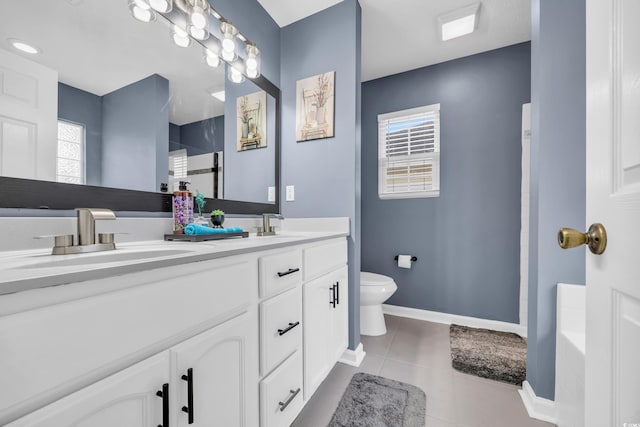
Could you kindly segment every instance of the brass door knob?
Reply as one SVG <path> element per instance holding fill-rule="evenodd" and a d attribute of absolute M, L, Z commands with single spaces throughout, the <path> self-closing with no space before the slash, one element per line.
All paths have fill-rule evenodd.
<path fill-rule="evenodd" d="M 560 247 L 564 249 L 574 248 L 586 244 L 592 253 L 598 255 L 602 254 L 605 251 L 607 242 L 607 234 L 603 225 L 599 223 L 593 223 L 585 234 L 577 230 L 566 228 L 561 228 L 558 232 L 558 242 Z"/>

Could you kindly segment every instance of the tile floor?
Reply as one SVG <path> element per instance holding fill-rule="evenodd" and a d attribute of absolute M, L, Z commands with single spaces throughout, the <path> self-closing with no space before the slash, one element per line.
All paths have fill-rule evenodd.
<path fill-rule="evenodd" d="M 387 335 L 379 337 L 361 337 L 366 356 L 359 368 L 338 363 L 294 422 L 292 427 L 326 427 L 337 405 L 353 374 L 357 372 L 366 372 L 416 385 L 425 391 L 427 399 L 426 427 L 548 427 L 553 425 L 529 418 L 515 386 L 460 373 L 451 367 L 449 338 L 449 326 L 440 324 L 386 315 Z"/>

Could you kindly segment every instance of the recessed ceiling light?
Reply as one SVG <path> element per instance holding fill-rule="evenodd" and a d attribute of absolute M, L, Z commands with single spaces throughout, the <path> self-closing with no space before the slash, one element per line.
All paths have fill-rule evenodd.
<path fill-rule="evenodd" d="M 8 39 L 8 41 L 12 47 L 23 52 L 31 54 L 36 54 L 41 53 L 39 49 L 29 44 L 17 39 Z"/>
<path fill-rule="evenodd" d="M 223 89 L 222 91 L 212 92 L 210 92 L 210 95 L 222 102 L 225 102 L 225 92 Z"/>
<path fill-rule="evenodd" d="M 438 17 L 439 26 L 442 40 L 444 41 L 448 40 L 472 33 L 477 28 L 480 3 L 476 3 L 445 14 Z"/>

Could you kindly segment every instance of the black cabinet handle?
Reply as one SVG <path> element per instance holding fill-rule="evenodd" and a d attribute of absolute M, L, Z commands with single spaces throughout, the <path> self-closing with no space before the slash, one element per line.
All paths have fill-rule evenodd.
<path fill-rule="evenodd" d="M 287 327 L 284 329 L 278 329 L 277 331 L 280 336 L 284 335 L 285 334 L 300 324 L 300 322 L 298 321 L 294 323 L 288 323 L 288 327 Z"/>
<path fill-rule="evenodd" d="M 290 390 L 290 392 L 291 396 L 288 398 L 286 402 L 279 402 L 280 410 L 281 412 L 285 410 L 287 407 L 292 401 L 299 393 L 301 389 L 297 387 L 297 390 Z"/>
<path fill-rule="evenodd" d="M 182 375 L 181 379 L 187 381 L 187 406 L 182 406 L 182 411 L 188 413 L 188 424 L 194 424 L 194 418 L 193 395 L 194 397 L 193 388 L 193 369 L 189 368 L 187 371 L 187 375 Z"/>
<path fill-rule="evenodd" d="M 329 288 L 332 292 L 332 299 L 330 302 L 330 303 L 334 309 L 336 306 L 336 289 L 335 285 L 330 288 Z"/>
<path fill-rule="evenodd" d="M 163 402 L 162 409 L 163 407 L 162 424 L 158 425 L 158 427 L 169 427 L 169 385 L 170 384 L 166 383 L 162 385 L 162 390 L 156 392 L 156 396 L 161 397 Z"/>
<path fill-rule="evenodd" d="M 280 277 L 282 277 L 296 272 L 300 271 L 300 268 L 292 268 L 294 269 L 290 269 L 285 272 L 279 272 L 276 274 Z"/>
<path fill-rule="evenodd" d="M 337 304 L 341 303 L 339 301 L 339 281 L 337 281 L 335 287 L 336 285 L 336 304 Z"/>

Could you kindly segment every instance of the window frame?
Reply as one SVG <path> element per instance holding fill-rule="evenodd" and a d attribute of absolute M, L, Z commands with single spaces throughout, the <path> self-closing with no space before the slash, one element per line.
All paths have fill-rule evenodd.
<path fill-rule="evenodd" d="M 378 195 L 380 200 L 393 199 L 426 198 L 440 197 L 440 167 L 441 163 L 440 152 L 440 103 L 381 114 L 377 116 L 378 130 Z M 386 154 L 387 148 L 387 132 L 382 130 L 382 122 L 404 118 L 408 119 L 412 116 L 419 116 L 417 115 L 435 116 L 435 132 L 433 140 L 434 151 L 414 154 L 409 153 L 390 157 L 399 162 L 406 162 L 408 167 L 411 167 L 410 162 L 415 161 L 417 166 L 419 161 L 423 163 L 428 159 L 431 159 L 431 174 L 433 185 L 432 190 L 404 191 L 391 192 L 385 191 L 387 176 L 386 172 L 389 168 L 389 158 Z M 411 150 L 409 142 L 407 152 Z"/>
<path fill-rule="evenodd" d="M 65 119 L 59 118 L 57 120 L 57 124 L 58 130 L 61 123 L 81 128 L 82 142 L 79 144 L 81 149 L 80 160 L 77 161 L 80 163 L 81 172 L 80 174 L 81 182 L 77 183 L 72 183 L 65 181 L 61 181 L 57 178 L 61 175 L 58 173 L 59 159 L 74 160 L 61 157 L 58 154 L 60 141 L 76 144 L 74 142 L 66 140 L 61 140 L 58 136 L 56 139 L 56 182 L 61 183 L 80 185 L 87 185 L 86 174 L 86 133 L 87 129 L 85 124 Z"/>

